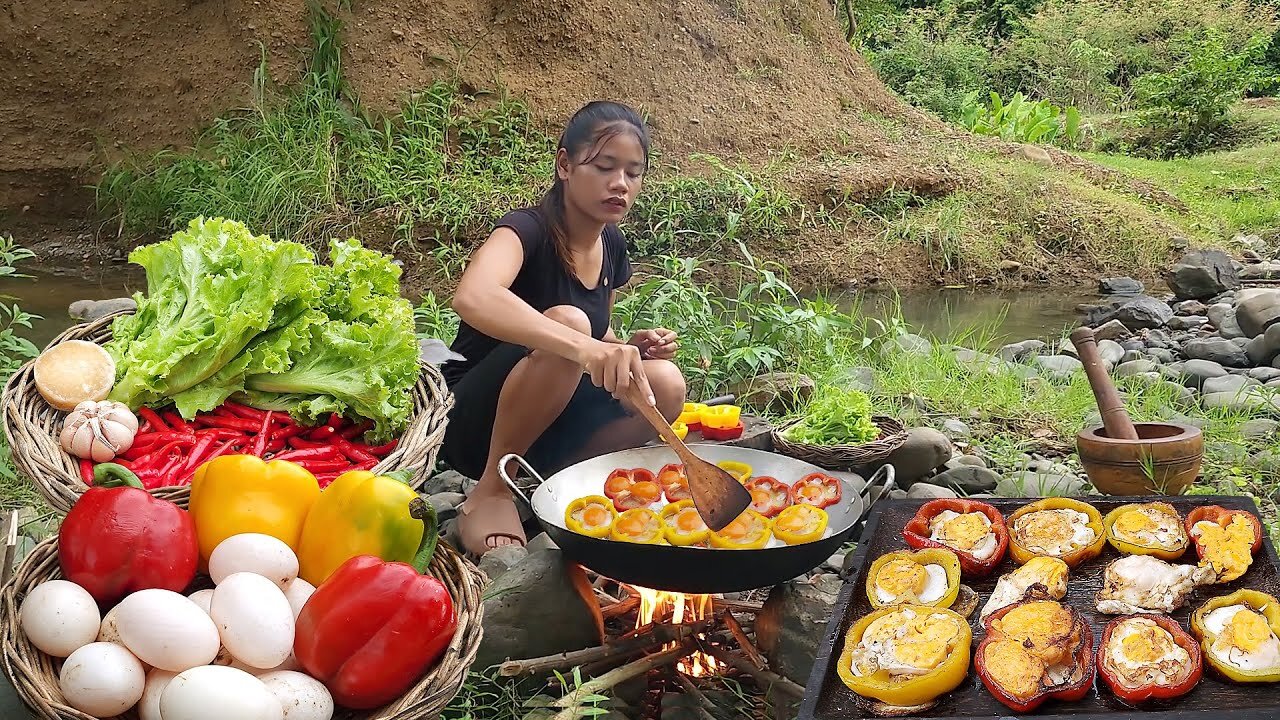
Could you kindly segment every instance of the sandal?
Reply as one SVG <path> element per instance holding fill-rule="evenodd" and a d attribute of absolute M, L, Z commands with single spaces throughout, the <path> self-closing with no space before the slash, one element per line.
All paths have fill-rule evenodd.
<path fill-rule="evenodd" d="M 496 548 L 489 541 L 495 538 L 508 538 L 523 547 L 527 541 L 514 499 L 497 495 L 490 495 L 479 499 L 469 498 L 458 508 L 457 530 L 464 550 L 477 558 Z"/>

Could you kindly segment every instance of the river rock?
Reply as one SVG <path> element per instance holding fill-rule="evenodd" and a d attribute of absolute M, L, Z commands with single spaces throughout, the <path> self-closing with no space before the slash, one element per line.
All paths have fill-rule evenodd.
<path fill-rule="evenodd" d="M 1228 374 L 1225 368 L 1219 363 L 1208 360 L 1194 359 L 1187 361 L 1181 365 L 1179 374 L 1186 385 L 1199 389 L 1203 386 L 1204 381 L 1211 378 L 1224 376 Z"/>
<path fill-rule="evenodd" d="M 1168 327 L 1174 330 L 1182 331 L 1195 330 L 1205 326 L 1208 322 L 1208 317 L 1200 315 L 1190 315 L 1186 316 L 1176 316 L 1170 319 L 1168 323 Z"/>
<path fill-rule="evenodd" d="M 1205 394 L 1201 398 L 1201 403 L 1206 409 L 1219 408 L 1236 412 L 1248 413 L 1261 411 L 1268 412 L 1280 411 L 1280 398 L 1268 391 L 1260 391 L 1256 388 L 1247 388 L 1242 391 Z"/>
<path fill-rule="evenodd" d="M 1241 284 L 1234 262 L 1226 253 L 1218 250 L 1197 250 L 1188 253 L 1167 273 L 1166 280 L 1177 298 L 1207 300 L 1225 291 L 1240 288 Z"/>
<path fill-rule="evenodd" d="M 132 298 L 124 297 L 102 300 L 78 300 L 71 303 L 68 308 L 68 313 L 71 318 L 85 322 L 91 322 L 114 313 L 124 311 L 136 311 L 137 307 L 136 301 Z"/>
<path fill-rule="evenodd" d="M 434 494 L 429 497 L 429 501 L 436 511 L 439 523 L 456 517 L 457 509 L 466 499 L 465 495 L 459 492 L 445 492 Z"/>
<path fill-rule="evenodd" d="M 484 601 L 484 636 L 474 665 L 478 668 L 486 668 L 508 659 L 538 657 L 594 646 L 603 641 L 603 622 L 595 598 L 583 594 L 578 588 L 590 589 L 589 582 L 580 566 L 567 562 L 559 549 L 531 544 L 526 557 L 516 565 L 495 577 L 485 593 L 489 599 Z"/>
<path fill-rule="evenodd" d="M 1280 377 L 1280 369 L 1269 367 L 1258 367 L 1248 370 L 1247 375 L 1263 383 L 1267 383 Z"/>
<path fill-rule="evenodd" d="M 1099 340 L 1119 340 L 1130 337 L 1132 333 L 1123 323 L 1118 320 L 1111 320 L 1094 329 L 1094 337 Z"/>
<path fill-rule="evenodd" d="M 1196 391 L 1180 383 L 1164 380 L 1151 385 L 1152 390 L 1162 390 L 1168 393 L 1173 403 L 1177 406 L 1187 409 L 1195 406 L 1197 402 L 1197 398 Z"/>
<path fill-rule="evenodd" d="M 1236 309 L 1236 319 L 1243 334 L 1251 338 L 1260 335 L 1270 326 L 1280 321 L 1280 291 L 1267 290 L 1262 292 L 1249 294 L 1242 299 Z"/>
<path fill-rule="evenodd" d="M 752 408 L 766 413 L 785 414 L 808 403 L 816 387 L 814 380 L 804 374 L 787 372 L 773 372 L 760 375 L 730 387 L 729 392 L 736 396 L 736 401 L 740 406 Z"/>
<path fill-rule="evenodd" d="M 1084 365 L 1077 359 L 1063 355 L 1055 355 L 1053 356 L 1035 356 L 1033 360 L 1035 364 L 1046 371 L 1051 378 L 1062 380 L 1070 380 L 1073 374 L 1082 370 Z"/>
<path fill-rule="evenodd" d="M 1249 356 L 1238 344 L 1230 340 L 1220 339 L 1197 339 L 1187 342 L 1184 346 L 1184 352 L 1189 358 L 1203 360 L 1216 363 L 1223 366 L 1240 368 L 1249 366 Z"/>
<path fill-rule="evenodd" d="M 1234 313 L 1235 308 L 1230 302 L 1216 302 L 1207 306 L 1204 314 L 1209 318 L 1210 323 L 1216 327 L 1220 327 L 1229 313 Z"/>
<path fill-rule="evenodd" d="M 1256 366 L 1267 365 L 1280 354 L 1280 324 L 1275 324 L 1270 326 L 1261 334 L 1252 339 L 1247 346 L 1247 355 L 1252 364 Z"/>
<path fill-rule="evenodd" d="M 1181 316 L 1202 316 L 1206 314 L 1207 310 L 1207 306 L 1199 300 L 1186 300 L 1174 303 L 1172 307 L 1176 315 Z"/>
<path fill-rule="evenodd" d="M 516 544 L 500 545 L 488 551 L 480 559 L 476 566 L 490 578 L 497 578 L 518 565 L 528 557 L 528 547 Z"/>
<path fill-rule="evenodd" d="M 876 386 L 874 369 L 866 367 L 852 367 L 842 371 L 836 380 L 836 384 L 847 390 L 857 390 L 869 394 L 875 391 Z"/>
<path fill-rule="evenodd" d="M 896 483 L 901 489 L 907 489 L 916 482 L 930 475 L 934 470 L 943 466 L 952 457 L 952 445 L 950 440 L 939 431 L 925 427 L 915 427 L 907 430 L 907 438 L 903 445 L 896 449 L 882 462 L 875 465 L 891 464 L 894 466 Z"/>
<path fill-rule="evenodd" d="M 1259 381 L 1244 375 L 1227 375 L 1220 377 L 1207 379 L 1204 383 L 1202 390 L 1205 394 L 1220 393 L 1237 393 L 1248 387 L 1262 385 Z"/>
<path fill-rule="evenodd" d="M 1130 277 L 1116 277 L 1112 278 L 1104 278 L 1099 281 L 1099 292 L 1103 294 L 1138 295 L 1144 291 L 1144 285 L 1139 281 Z"/>
<path fill-rule="evenodd" d="M 944 467 L 948 470 L 964 467 L 975 467 L 984 468 L 988 467 L 986 461 L 978 455 L 960 454 L 954 456 L 945 463 Z"/>
<path fill-rule="evenodd" d="M 1155 328 L 1163 327 L 1173 316 L 1173 312 L 1168 305 L 1152 297 L 1144 295 L 1139 295 L 1120 306 L 1109 319 L 1117 319 L 1130 329 Z"/>
<path fill-rule="evenodd" d="M 1125 353 L 1125 348 L 1113 340 L 1105 339 L 1097 341 L 1097 348 L 1100 356 L 1103 361 L 1110 366 L 1113 367 L 1121 362 Z"/>
<path fill-rule="evenodd" d="M 1170 350 L 1156 347 L 1148 349 L 1147 354 L 1156 361 L 1166 365 L 1175 362 L 1175 356 Z"/>
<path fill-rule="evenodd" d="M 1247 421 L 1240 426 L 1240 434 L 1244 440 L 1257 443 L 1269 443 L 1280 435 L 1280 422 L 1270 419 L 1260 418 Z"/>
<path fill-rule="evenodd" d="M 436 475 L 427 480 L 421 490 L 424 494 L 433 495 L 443 493 L 463 493 L 468 479 L 456 471 L 448 470 Z"/>
<path fill-rule="evenodd" d="M 908 333 L 904 333 L 889 340 L 882 345 L 880 352 L 882 356 L 888 357 L 894 354 L 928 354 L 932 349 L 932 344 L 926 339 L 918 335 Z"/>
<path fill-rule="evenodd" d="M 776 586 L 771 591 L 755 621 L 756 638 L 760 648 L 768 659 L 772 670 L 800 684 L 807 682 L 825 635 L 842 583 L 838 575 L 820 576 L 815 583 L 793 581 Z"/>
<path fill-rule="evenodd" d="M 1116 377 L 1131 377 L 1137 375 L 1149 373 L 1158 372 L 1159 364 L 1153 361 L 1144 359 L 1137 359 L 1122 363 L 1115 368 L 1114 373 Z"/>
<path fill-rule="evenodd" d="M 908 489 L 906 497 L 910 499 L 953 499 L 958 497 L 957 492 L 949 488 L 922 481 L 914 484 Z"/>
<path fill-rule="evenodd" d="M 1022 362 L 1030 356 L 1040 352 L 1048 346 L 1042 341 L 1033 339 L 1015 343 L 1007 344 L 1001 348 L 997 353 L 1001 359 L 1011 362 Z"/>
<path fill-rule="evenodd" d="M 958 347 L 953 349 L 953 353 L 959 363 L 966 365 L 987 369 L 1000 367 L 1003 361 L 999 357 L 965 348 Z"/>
<path fill-rule="evenodd" d="M 995 489 L 1002 478 L 1000 474 L 985 467 L 970 465 L 959 465 L 948 469 L 933 478 L 931 482 L 946 487 L 951 487 L 967 495 L 989 492 Z M 972 456 L 962 456 L 966 458 Z"/>
<path fill-rule="evenodd" d="M 1002 497 L 1035 497 L 1078 496 L 1087 494 L 1089 487 L 1087 482 L 1073 475 L 1046 473 L 1027 470 L 1002 478 L 995 489 L 995 495 Z"/>
<path fill-rule="evenodd" d="M 943 422 L 941 428 L 942 433 L 952 440 L 962 440 L 971 437 L 971 430 L 969 426 L 961 420 L 952 418 Z"/>

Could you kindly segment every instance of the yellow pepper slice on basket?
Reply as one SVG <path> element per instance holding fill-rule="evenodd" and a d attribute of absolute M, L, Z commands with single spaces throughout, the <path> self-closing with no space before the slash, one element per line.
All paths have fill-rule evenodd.
<path fill-rule="evenodd" d="M 667 504 L 662 510 L 662 517 L 664 525 L 664 534 L 668 542 L 674 546 L 690 546 L 704 543 L 708 538 L 710 531 L 705 524 L 691 500 L 682 500 Z"/>
<path fill-rule="evenodd" d="M 969 667 L 972 632 L 967 620 L 949 609 L 917 605 L 900 605 L 875 610 L 854 624 L 847 633 L 837 669 L 840 678 L 851 691 L 863 697 L 878 700 L 890 706 L 904 708 L 925 705 L 959 686 L 966 678 Z M 924 672 L 915 674 L 893 674 L 884 666 L 893 664 L 899 658 L 910 658 L 913 667 Z M 893 642 L 882 642 L 890 637 Z"/>
<path fill-rule="evenodd" d="M 604 538 L 609 536 L 613 524 L 618 514 L 613 506 L 613 501 L 602 495 L 589 495 L 573 500 L 565 511 L 565 522 L 568 528 L 575 533 L 595 538 Z"/>
<path fill-rule="evenodd" d="M 252 455 L 225 455 L 205 463 L 196 472 L 191 484 L 189 511 L 197 529 L 202 568 L 207 567 L 208 558 L 216 546 L 228 537 L 243 533 L 259 533 L 276 537 L 297 552 L 306 518 L 322 493 L 314 475 L 298 464 L 278 460 L 267 462 Z"/>
<path fill-rule="evenodd" d="M 828 526 L 829 517 L 826 511 L 815 506 L 806 504 L 798 504 L 785 507 L 773 520 L 773 533 L 780 540 L 789 545 L 799 545 L 815 541 L 822 538 Z"/>
<path fill-rule="evenodd" d="M 960 561 L 955 552 L 944 548 L 928 548 L 915 551 L 906 550 L 887 553 L 876 559 L 866 573 L 866 592 L 871 605 L 876 608 L 904 604 L 914 604 L 948 608 L 957 600 L 962 576 Z M 938 571 L 930 568 L 941 568 L 942 578 L 937 577 Z"/>
<path fill-rule="evenodd" d="M 722 549 L 762 549 L 770 540 L 772 533 L 772 521 L 753 509 L 749 508 L 718 532 L 711 532 L 709 542 L 712 547 Z"/>

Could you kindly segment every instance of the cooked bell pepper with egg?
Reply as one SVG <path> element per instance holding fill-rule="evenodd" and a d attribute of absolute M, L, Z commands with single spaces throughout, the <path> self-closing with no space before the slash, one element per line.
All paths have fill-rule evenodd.
<path fill-rule="evenodd" d="M 751 477 L 753 473 L 753 467 L 746 463 L 728 460 L 716 462 L 718 467 L 728 472 L 737 479 L 741 483 L 745 484 Z"/>
<path fill-rule="evenodd" d="M 967 676 L 972 632 L 967 621 L 949 609 L 917 605 L 901 605 L 875 610 L 855 623 L 847 633 L 837 668 L 838 676 L 853 693 L 899 708 L 909 708 L 928 704 L 959 686 Z"/>
<path fill-rule="evenodd" d="M 626 490 L 635 482 L 633 475 L 633 470 L 621 468 L 612 471 L 606 479 L 603 488 L 603 494 L 608 498 L 613 499 Z"/>
<path fill-rule="evenodd" d="M 974 500 L 950 499 L 937 499 L 923 504 L 902 531 L 906 544 L 914 549 L 935 548 L 946 548 L 954 551 L 959 558 L 963 574 L 974 577 L 982 577 L 990 574 L 1003 558 L 1009 542 L 1009 536 L 1003 516 L 994 506 Z"/>
<path fill-rule="evenodd" d="M 566 510 L 565 517 L 566 526 L 575 533 L 595 538 L 603 538 L 609 535 L 611 527 L 617 515 L 614 509 L 612 500 L 604 496 L 592 495 L 579 498 L 572 501 Z"/>
<path fill-rule="evenodd" d="M 751 507 L 766 517 L 774 517 L 792 504 L 792 491 L 790 486 L 772 477 L 760 476 L 752 479 L 746 483 L 746 488 L 750 492 L 752 499 Z"/>
<path fill-rule="evenodd" d="M 1069 567 L 1058 558 L 1036 556 L 1026 563 L 1001 576 L 979 615 L 979 623 L 984 622 L 989 615 L 1004 607 L 1026 600 L 1038 599 L 1062 600 L 1067 594 Z"/>
<path fill-rule="evenodd" d="M 871 565 L 866 576 L 866 592 L 871 605 L 876 608 L 893 605 L 912 604 L 940 607 L 950 607 L 958 596 L 961 577 L 960 561 L 955 552 L 944 548 L 928 548 L 923 550 L 891 552 L 881 556 Z"/>
<path fill-rule="evenodd" d="M 1072 568 L 1100 555 L 1107 542 L 1101 515 L 1092 505 L 1069 498 L 1052 497 L 1033 502 L 1018 509 L 1008 519 L 1010 539 L 1010 553 L 1014 561 L 1020 565 L 1037 556 L 1057 557 Z"/>
<path fill-rule="evenodd" d="M 669 503 L 673 503 L 691 499 L 691 493 L 683 465 L 677 464 L 667 464 L 657 474 L 657 481 Z"/>
<path fill-rule="evenodd" d="M 774 536 L 788 545 L 799 545 L 815 541 L 823 537 L 829 524 L 829 517 L 825 510 L 811 505 L 800 504 L 787 507 L 773 519 L 772 529 Z"/>
<path fill-rule="evenodd" d="M 1176 509 L 1168 503 L 1153 502 L 1142 504 L 1128 504 L 1118 507 L 1107 514 L 1103 520 L 1107 541 L 1119 552 L 1131 555 L 1150 555 L 1168 561 L 1176 560 L 1184 554 L 1189 545 L 1189 540 L 1181 518 Z"/>
<path fill-rule="evenodd" d="M 1262 527 L 1257 517 L 1245 510 L 1230 510 L 1216 505 L 1195 508 L 1186 517 L 1186 530 L 1195 543 L 1201 566 L 1209 567 L 1219 574 L 1218 583 L 1230 582 L 1242 576 L 1249 568 L 1262 543 Z"/>
<path fill-rule="evenodd" d="M 1079 611 L 1054 601 L 1034 600 L 1010 605 L 991 614 L 984 623 L 986 634 L 975 655 L 975 669 L 983 684 L 994 697 L 1017 713 L 1029 712 L 1048 700 L 1073 701 L 1083 698 L 1093 686 L 1096 666 L 1090 626 Z"/>
<path fill-rule="evenodd" d="M 792 501 L 797 504 L 808 504 L 824 509 L 839 502 L 842 498 L 842 484 L 839 479 L 822 473 L 812 473 L 795 482 L 792 487 Z"/>
<path fill-rule="evenodd" d="M 662 489 L 655 481 L 643 480 L 635 482 L 613 498 L 614 507 L 619 512 L 641 508 L 647 508 L 662 499 Z"/>
<path fill-rule="evenodd" d="M 772 521 L 749 507 L 720 531 L 710 533 L 709 543 L 713 547 L 723 549 L 762 549 L 770 540 L 772 533 Z"/>
<path fill-rule="evenodd" d="M 646 507 L 628 510 L 620 513 L 613 521 L 610 532 L 610 538 L 619 541 L 643 544 L 657 544 L 665 541 L 664 532 L 664 524 L 660 516 Z"/>
<path fill-rule="evenodd" d="M 1242 589 L 1228 595 L 1212 598 L 1193 613 L 1191 620 L 1191 631 L 1200 642 L 1205 661 L 1226 678 L 1239 683 L 1280 681 L 1280 602 L 1275 597 L 1256 590 Z"/>
<path fill-rule="evenodd" d="M 1167 615 L 1124 615 L 1109 623 L 1103 633 L 1097 659 L 1098 672 L 1117 697 L 1126 703 L 1138 703 L 1151 699 L 1165 699 L 1178 697 L 1190 691 L 1202 678 L 1202 654 L 1196 642 L 1177 622 Z"/>
<path fill-rule="evenodd" d="M 703 543 L 708 539 L 710 532 L 691 500 L 681 500 L 667 505 L 663 508 L 661 516 L 664 524 L 664 536 L 669 543 L 674 546 L 690 546 Z"/>

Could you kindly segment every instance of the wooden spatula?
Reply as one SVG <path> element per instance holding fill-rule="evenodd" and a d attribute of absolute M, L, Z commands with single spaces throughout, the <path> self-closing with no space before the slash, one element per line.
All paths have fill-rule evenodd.
<path fill-rule="evenodd" d="M 713 531 L 720 531 L 751 505 L 751 495 L 743 485 L 727 471 L 694 455 L 680 439 L 656 408 L 649 404 L 637 386 L 633 384 L 629 392 L 631 402 L 677 454 L 683 464 L 689 484 L 694 506 L 707 527 Z"/>

